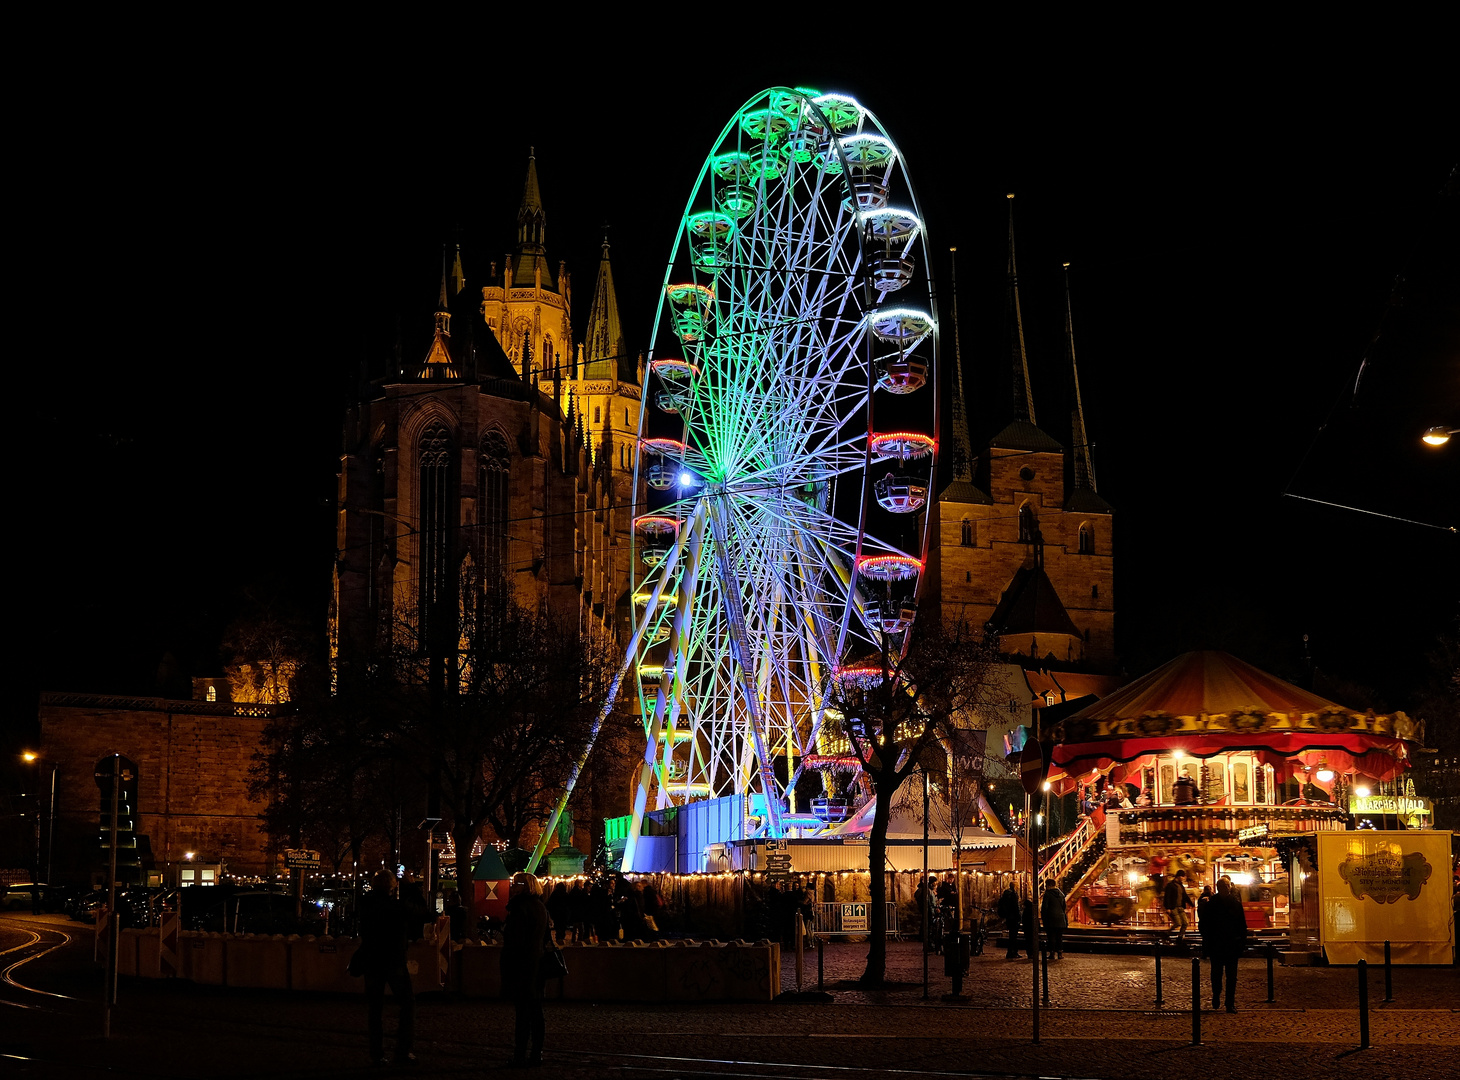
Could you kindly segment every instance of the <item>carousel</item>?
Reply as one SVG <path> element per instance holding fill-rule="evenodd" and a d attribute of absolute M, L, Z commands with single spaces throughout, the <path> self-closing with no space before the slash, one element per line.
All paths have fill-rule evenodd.
<path fill-rule="evenodd" d="M 1192 900 L 1221 876 L 1229 877 L 1243 898 L 1250 928 L 1285 930 L 1299 890 L 1291 889 L 1293 842 L 1354 827 L 1354 806 L 1373 795 L 1393 792 L 1422 733 L 1402 711 L 1386 716 L 1352 710 L 1279 679 L 1225 652 L 1205 651 L 1184 654 L 1060 722 L 1055 728 L 1049 788 L 1057 794 L 1077 796 L 1082 812 L 1078 826 L 1042 867 L 1041 879 L 1064 887 L 1073 923 L 1166 928 L 1162 899 L 1165 883 L 1182 870 Z"/>

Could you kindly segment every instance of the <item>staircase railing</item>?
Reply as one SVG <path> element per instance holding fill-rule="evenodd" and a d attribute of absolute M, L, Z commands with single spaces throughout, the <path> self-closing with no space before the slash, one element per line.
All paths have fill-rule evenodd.
<path fill-rule="evenodd" d="M 1089 815 L 1081 818 L 1077 827 L 1066 837 L 1064 842 L 1044 864 L 1041 868 L 1040 877 L 1041 886 L 1059 882 L 1065 873 L 1083 854 L 1085 850 L 1100 834 Z"/>

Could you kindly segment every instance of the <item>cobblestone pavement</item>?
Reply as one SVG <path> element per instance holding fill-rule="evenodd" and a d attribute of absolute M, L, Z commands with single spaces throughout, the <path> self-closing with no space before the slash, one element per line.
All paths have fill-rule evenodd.
<path fill-rule="evenodd" d="M 834 985 L 835 1003 L 647 1007 L 548 1002 L 546 1077 L 579 1080 L 594 1077 L 796 1077 L 805 1080 L 860 1080 L 880 1074 L 910 1080 L 938 1076 L 1172 1079 L 1193 1072 L 1208 1080 L 1285 1076 L 1420 1080 L 1460 1077 L 1460 981 L 1454 969 L 1395 969 L 1395 1004 L 1382 1005 L 1382 972 L 1371 977 L 1371 1049 L 1359 1052 L 1353 969 L 1277 969 L 1277 1006 L 1266 1006 L 1265 964 L 1249 961 L 1239 981 L 1239 1014 L 1203 1013 L 1203 1046 L 1190 1046 L 1189 966 L 1173 965 L 1166 1008 L 1155 1008 L 1152 959 L 1071 954 L 1051 967 L 1051 1001 L 1062 1003 L 1041 1014 L 1041 1043 L 1030 1041 L 1029 966 L 993 955 L 974 959 L 969 1004 L 949 1007 L 939 999 L 949 982 L 935 973 L 930 1004 L 922 1002 L 921 954 L 916 943 L 893 944 L 888 974 L 902 985 L 872 994 Z M 0 985 L 0 1074 L 22 1078 L 173 1077 L 350 1077 L 372 1075 L 364 1059 L 364 1006 L 359 998 L 218 990 L 182 983 L 124 982 L 111 1040 L 101 1041 L 89 941 L 86 937 L 14 972 L 23 984 L 78 999 L 43 999 Z M 418 1001 L 417 1077 L 495 1076 L 509 1053 L 512 1013 L 504 1003 L 428 995 Z M 827 978 L 832 984 L 860 973 L 866 945 L 836 944 L 825 950 Z M 42 920 L 0 918 L 0 950 L 19 942 L 15 926 Z"/>

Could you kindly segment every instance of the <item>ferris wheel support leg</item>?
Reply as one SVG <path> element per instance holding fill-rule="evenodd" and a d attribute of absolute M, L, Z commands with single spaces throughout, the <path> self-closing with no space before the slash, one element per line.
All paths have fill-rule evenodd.
<path fill-rule="evenodd" d="M 595 744 L 604 722 L 613 709 L 622 680 L 636 657 L 647 628 L 660 603 L 665 583 L 672 577 L 684 546 L 682 529 L 680 542 L 674 547 L 665 562 L 663 571 L 645 606 L 645 611 L 626 647 L 623 660 L 611 681 L 603 704 L 593 723 L 586 743 L 571 769 L 564 791 L 544 827 L 527 865 L 527 872 L 535 872 L 554 833 Z"/>
<path fill-rule="evenodd" d="M 717 504 L 709 512 L 727 620 L 731 630 L 731 644 L 735 660 L 740 669 L 739 686 L 750 721 L 756 758 L 758 763 L 766 805 L 767 822 L 766 835 L 779 839 L 783 833 L 779 800 L 772 761 L 769 756 L 765 729 L 750 664 L 750 653 L 745 626 L 740 584 L 726 544 L 726 531 L 721 509 Z"/>
<path fill-rule="evenodd" d="M 668 764 L 673 751 L 673 732 L 682 701 L 683 691 L 681 668 L 687 647 L 690 606 L 693 600 L 695 582 L 698 572 L 704 525 L 703 502 L 696 509 L 688 528 L 681 531 L 683 536 L 688 536 L 688 559 L 685 571 L 680 577 L 678 601 L 671 632 L 671 650 L 666 660 L 665 671 L 674 671 L 673 708 L 670 712 L 670 723 L 661 764 L 658 759 L 659 741 L 663 731 L 667 700 L 663 677 L 658 691 L 652 720 L 646 732 L 646 747 L 639 774 L 621 866 L 625 870 L 631 870 L 642 830 L 643 816 L 647 807 L 649 784 L 657 765 L 659 769 L 659 789 L 662 795 L 668 787 Z"/>

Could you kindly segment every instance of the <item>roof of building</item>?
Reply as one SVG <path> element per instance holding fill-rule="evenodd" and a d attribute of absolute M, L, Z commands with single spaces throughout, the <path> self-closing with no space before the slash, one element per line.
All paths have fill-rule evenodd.
<path fill-rule="evenodd" d="M 606 238 L 602 245 L 602 254 L 587 329 L 585 347 L 585 359 L 587 363 L 586 378 L 616 378 L 622 381 L 636 382 L 635 366 L 622 331 L 609 254 L 609 245 Z"/>
<path fill-rule="evenodd" d="M 942 489 L 938 496 L 940 502 L 958 503 L 978 505 L 992 505 L 992 498 L 970 481 L 959 479 L 955 479 Z"/>
<path fill-rule="evenodd" d="M 1034 564 L 1021 567 L 1015 574 L 989 621 L 992 632 L 996 634 L 1053 634 L 1083 637 L 1074 624 L 1042 566 Z"/>
<path fill-rule="evenodd" d="M 1040 452 L 1062 453 L 1064 446 L 1029 420 L 1015 419 L 990 439 L 989 445 L 996 448 Z"/>
<path fill-rule="evenodd" d="M 1108 514 L 1112 513 L 1114 508 L 1101 496 L 1093 490 L 1087 487 L 1077 487 L 1071 494 L 1065 505 L 1064 509 L 1071 512 Z"/>

